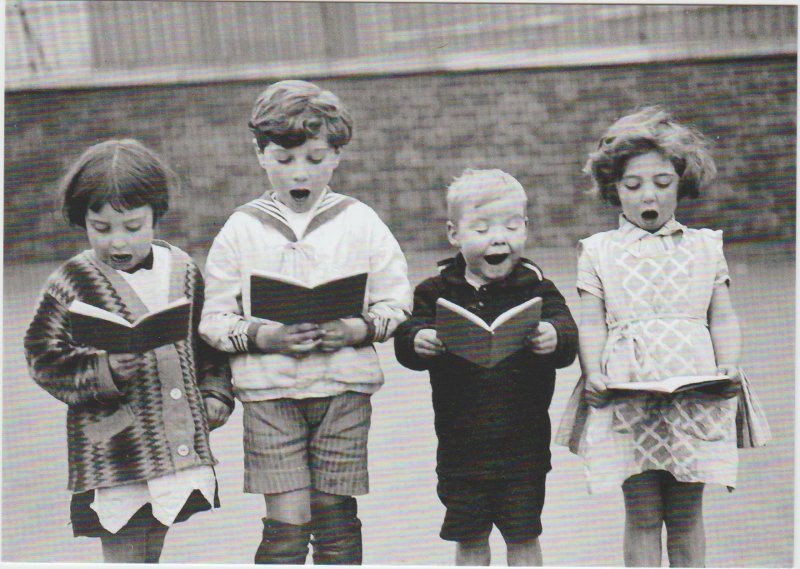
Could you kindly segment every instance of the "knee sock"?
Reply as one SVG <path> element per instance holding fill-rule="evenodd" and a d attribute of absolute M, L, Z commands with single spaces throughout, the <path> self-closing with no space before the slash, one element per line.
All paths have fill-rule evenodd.
<path fill-rule="evenodd" d="M 264 527 L 261 542 L 255 555 L 255 564 L 264 564 L 304 565 L 307 555 L 310 532 L 308 524 L 296 525 L 266 518 L 263 518 Z"/>
<path fill-rule="evenodd" d="M 362 561 L 362 546 L 361 523 L 357 516 L 357 507 L 356 498 L 350 497 L 332 506 L 315 506 L 312 502 L 312 519 L 311 524 L 313 552 L 313 559 L 315 564 L 348 565 L 360 565 Z"/>

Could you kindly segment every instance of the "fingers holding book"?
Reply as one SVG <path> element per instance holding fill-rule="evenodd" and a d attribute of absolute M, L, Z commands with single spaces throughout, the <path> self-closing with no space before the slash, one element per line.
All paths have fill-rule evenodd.
<path fill-rule="evenodd" d="M 437 337 L 437 331 L 430 328 L 426 328 L 419 331 L 414 338 L 414 348 L 416 353 L 423 358 L 431 358 L 439 355 L 445 352 L 445 347 L 441 340 Z"/>
<path fill-rule="evenodd" d="M 322 336 L 319 345 L 320 351 L 327 353 L 335 352 L 346 346 L 356 345 L 364 341 L 367 334 L 367 326 L 363 318 L 348 318 L 331 321 L 321 324 Z"/>
<path fill-rule="evenodd" d="M 534 330 L 525 340 L 528 347 L 537 355 L 547 355 L 552 353 L 556 350 L 558 337 L 556 330 L 552 323 L 545 321 L 540 321 Z"/>
<path fill-rule="evenodd" d="M 587 376 L 585 390 L 585 398 L 588 404 L 593 407 L 601 407 L 608 402 L 610 396 L 607 385 L 611 381 L 605 374 L 599 373 L 591 373 Z"/>
<path fill-rule="evenodd" d="M 734 364 L 728 364 L 722 363 L 717 366 L 717 374 L 726 376 L 730 379 L 730 383 L 726 383 L 718 394 L 727 399 L 738 396 L 741 390 L 742 384 L 741 374 L 738 366 Z"/>
<path fill-rule="evenodd" d="M 264 325 L 259 328 L 256 335 L 256 345 L 263 353 L 280 353 L 296 357 L 303 357 L 318 347 L 322 341 L 323 331 L 319 325 L 311 323 L 302 323 L 287 325 L 278 324 L 270 325 Z"/>

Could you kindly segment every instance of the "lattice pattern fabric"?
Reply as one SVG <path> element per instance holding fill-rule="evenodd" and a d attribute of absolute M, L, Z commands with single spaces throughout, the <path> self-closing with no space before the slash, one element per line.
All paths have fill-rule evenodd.
<path fill-rule="evenodd" d="M 729 277 L 722 249 L 721 232 L 689 229 L 672 219 L 653 235 L 621 218 L 619 230 L 597 234 L 583 241 L 579 266 L 578 289 L 604 299 L 609 334 L 602 358 L 603 370 L 613 381 L 651 381 L 677 375 L 713 374 L 717 369 L 706 316 L 714 287 L 727 282 Z M 606 410 L 593 410 L 587 421 L 595 421 L 594 427 L 587 424 L 593 444 L 615 454 L 613 462 L 598 452 L 587 452 L 587 460 L 605 461 L 601 467 L 587 466 L 587 472 L 619 482 L 634 474 L 648 470 L 666 470 L 683 482 L 715 482 L 733 487 L 736 482 L 737 459 L 736 442 L 736 400 L 689 392 L 671 397 L 642 393 L 612 400 Z"/>

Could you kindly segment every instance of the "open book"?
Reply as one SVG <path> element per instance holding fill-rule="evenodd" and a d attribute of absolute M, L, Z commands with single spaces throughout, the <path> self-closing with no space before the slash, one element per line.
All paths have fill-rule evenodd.
<path fill-rule="evenodd" d="M 363 310 L 368 273 L 361 273 L 320 283 L 307 284 L 283 275 L 253 270 L 250 277 L 250 312 L 252 316 L 286 324 L 305 323 L 322 323 L 337 319 L 362 315 Z"/>
<path fill-rule="evenodd" d="M 537 327 L 540 320 L 542 298 L 536 297 L 506 311 L 489 324 L 473 313 L 462 307 L 443 298 L 437 300 L 436 324 L 437 336 L 445 345 L 448 351 L 483 367 L 492 367 L 515 352 L 524 347 L 525 338 Z"/>
<path fill-rule="evenodd" d="M 612 383 L 607 386 L 609 390 L 624 391 L 644 391 L 668 394 L 677 393 L 690 390 L 699 390 L 713 392 L 719 391 L 728 383 L 730 383 L 730 378 L 726 375 L 692 375 L 688 376 L 675 376 L 657 381 L 625 382 L 621 383 Z"/>
<path fill-rule="evenodd" d="M 121 316 L 77 300 L 73 301 L 68 309 L 70 316 L 73 340 L 77 343 L 101 349 L 111 353 L 136 353 L 148 351 L 158 347 L 185 339 L 189 336 L 191 304 L 187 298 L 183 297 L 168 304 L 161 309 L 148 313 L 131 323 Z"/>

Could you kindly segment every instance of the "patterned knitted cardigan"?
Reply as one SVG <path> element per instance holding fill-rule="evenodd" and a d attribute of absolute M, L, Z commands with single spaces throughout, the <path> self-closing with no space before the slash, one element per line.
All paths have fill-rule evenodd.
<path fill-rule="evenodd" d="M 110 368 L 107 352 L 77 344 L 72 340 L 68 306 L 76 299 L 117 314 L 132 322 L 148 311 L 130 285 L 113 269 L 99 260 L 91 249 L 70 259 L 49 277 L 24 340 L 25 351 L 31 376 L 47 392 L 67 404 L 68 488 L 75 493 L 151 479 L 193 466 L 217 464 L 209 447 L 208 427 L 203 398 L 214 397 L 234 407 L 227 356 L 211 348 L 200 339 L 197 332 L 204 296 L 203 279 L 198 267 L 186 253 L 162 241 L 154 241 L 154 245 L 167 247 L 171 253 L 169 301 L 185 296 L 192 304 L 190 324 L 185 339 L 138 355 L 128 374 Z"/>

